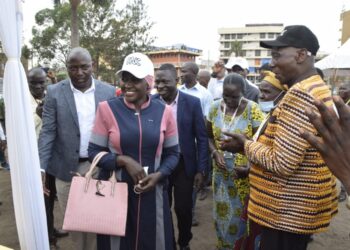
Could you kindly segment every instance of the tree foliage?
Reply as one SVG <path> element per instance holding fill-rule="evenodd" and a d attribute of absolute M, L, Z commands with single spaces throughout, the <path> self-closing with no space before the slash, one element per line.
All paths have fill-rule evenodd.
<path fill-rule="evenodd" d="M 98 5 L 92 1 L 83 1 L 78 10 L 80 38 L 80 46 L 89 50 L 92 56 L 95 67 L 95 76 L 100 76 L 107 81 L 112 81 L 115 73 L 121 67 L 124 57 L 128 54 L 134 51 L 145 51 L 154 41 L 154 37 L 149 36 L 149 31 L 154 23 L 149 21 L 147 14 L 147 9 L 142 0 L 133 0 L 121 10 L 116 9 L 115 1 L 100 0 Z M 40 60 L 46 59 L 51 61 L 53 60 L 65 63 L 67 55 L 70 49 L 70 38 L 71 34 L 70 30 L 71 20 L 70 18 L 71 10 L 69 3 L 63 3 L 55 5 L 54 9 L 46 9 L 39 11 L 36 15 L 36 25 L 33 29 L 33 38 L 31 42 L 34 50 Z"/>
<path fill-rule="evenodd" d="M 243 42 L 241 41 L 236 40 L 232 41 L 230 45 L 231 45 L 231 50 L 230 48 L 229 55 L 230 55 L 234 52 L 236 57 L 243 56 L 243 52 L 242 47 L 243 49 Z"/>

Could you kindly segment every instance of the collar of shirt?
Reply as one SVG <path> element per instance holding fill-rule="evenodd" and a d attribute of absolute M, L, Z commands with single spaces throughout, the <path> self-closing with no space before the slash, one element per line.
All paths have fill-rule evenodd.
<path fill-rule="evenodd" d="M 160 98 L 164 103 L 170 105 L 168 106 L 172 106 L 177 105 L 179 96 L 179 91 L 177 91 L 177 93 L 176 97 L 173 102 L 169 104 L 163 99 L 161 95 L 159 95 Z"/>
<path fill-rule="evenodd" d="M 200 86 L 199 82 L 196 82 L 196 83 L 193 87 L 189 88 L 187 88 L 185 84 L 181 85 L 180 88 L 180 89 L 184 90 L 188 89 L 186 90 L 200 90 L 201 84 Z"/>
<path fill-rule="evenodd" d="M 68 80 L 70 81 L 70 86 L 74 94 L 75 93 L 88 93 L 92 91 L 92 92 L 95 91 L 95 81 L 93 77 L 91 77 L 92 81 L 92 83 L 89 89 L 88 89 L 84 92 L 81 91 L 75 88 L 71 81 L 72 80 Z"/>

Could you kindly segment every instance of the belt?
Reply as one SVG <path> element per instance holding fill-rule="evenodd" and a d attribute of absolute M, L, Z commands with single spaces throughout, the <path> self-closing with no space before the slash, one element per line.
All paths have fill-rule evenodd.
<path fill-rule="evenodd" d="M 79 158 L 78 162 L 79 160 L 79 164 L 80 163 L 84 162 L 89 161 L 89 158 L 85 157 L 87 158 Z"/>

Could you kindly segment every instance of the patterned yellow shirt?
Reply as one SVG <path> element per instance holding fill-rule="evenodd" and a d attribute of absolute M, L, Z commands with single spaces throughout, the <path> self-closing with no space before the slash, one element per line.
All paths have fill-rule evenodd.
<path fill-rule="evenodd" d="M 249 175 L 250 183 L 250 199 L 248 209 L 249 218 L 261 225 L 283 231 L 309 234 L 326 230 L 332 217 L 337 211 L 337 200 L 335 186 L 335 179 L 322 159 L 320 154 L 300 136 L 299 128 L 316 133 L 315 129 L 305 114 L 305 110 L 309 108 L 317 112 L 316 106 L 312 103 L 315 99 L 322 100 L 328 106 L 332 105 L 331 92 L 319 76 L 313 76 L 294 85 L 287 93 L 272 114 L 265 130 L 256 142 L 248 141 L 245 145 L 245 153 L 253 164 Z"/>

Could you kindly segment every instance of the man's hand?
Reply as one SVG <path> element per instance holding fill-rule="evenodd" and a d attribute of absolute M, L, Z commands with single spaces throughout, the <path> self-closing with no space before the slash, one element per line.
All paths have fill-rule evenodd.
<path fill-rule="evenodd" d="M 194 187 L 196 191 L 199 191 L 202 187 L 204 179 L 204 177 L 202 173 L 198 172 L 198 174 L 197 172 L 194 178 Z"/>
<path fill-rule="evenodd" d="M 248 177 L 250 168 L 246 166 L 235 166 L 234 169 L 236 176 L 237 179 L 239 179 Z"/>
<path fill-rule="evenodd" d="M 346 106 L 340 97 L 334 97 L 334 102 L 337 108 L 339 115 L 339 120 L 332 106 L 328 108 L 320 101 L 315 101 L 315 104 L 321 115 L 320 116 L 310 110 L 309 109 L 306 113 L 310 120 L 310 121 L 315 127 L 321 137 L 319 137 L 307 131 L 300 130 L 302 137 L 307 140 L 310 144 L 318 150 L 322 156 L 325 162 L 334 175 L 344 184 L 348 193 L 350 192 L 350 113 L 350 107 Z"/>
<path fill-rule="evenodd" d="M 243 153 L 244 151 L 244 146 L 245 142 L 247 139 L 246 135 L 242 134 L 237 134 L 226 132 L 224 132 L 225 135 L 231 137 L 228 139 L 224 139 L 226 140 L 221 141 L 221 149 L 225 151 L 228 151 L 234 153 Z"/>
<path fill-rule="evenodd" d="M 48 196 L 50 195 L 50 191 L 46 186 L 46 174 L 45 172 L 41 172 L 41 176 L 42 182 L 43 191 L 44 195 Z"/>
<path fill-rule="evenodd" d="M 148 175 L 146 177 L 139 181 L 139 182 L 135 187 L 135 191 L 139 193 L 143 193 L 151 190 L 155 188 L 156 184 L 158 183 L 161 178 L 161 174 L 160 172 L 156 172 Z"/>

